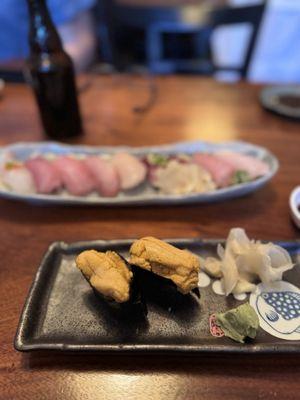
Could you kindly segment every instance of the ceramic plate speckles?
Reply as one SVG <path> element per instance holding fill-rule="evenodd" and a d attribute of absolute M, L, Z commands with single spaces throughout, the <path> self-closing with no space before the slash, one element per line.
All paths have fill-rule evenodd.
<path fill-rule="evenodd" d="M 9 190 L 4 187 L 0 187 L 0 197 L 29 202 L 33 204 L 76 205 L 130 206 L 134 205 L 171 204 L 205 203 L 225 200 L 246 195 L 257 190 L 266 184 L 274 175 L 277 171 L 279 166 L 278 161 L 274 155 L 264 148 L 244 142 L 211 143 L 198 141 L 194 142 L 177 143 L 170 145 L 150 147 L 133 148 L 125 147 L 103 147 L 77 146 L 65 145 L 53 142 L 25 143 L 19 143 L 0 148 L 0 158 L 6 152 L 12 153 L 16 159 L 21 161 L 25 160 L 34 154 L 41 154 L 52 153 L 58 155 L 71 153 L 76 154 L 93 155 L 98 154 L 113 154 L 121 151 L 125 151 L 138 156 L 142 156 L 150 152 L 162 154 L 172 154 L 183 153 L 192 154 L 196 152 L 208 152 L 212 153 L 223 150 L 231 151 L 250 155 L 266 162 L 269 167 L 269 172 L 265 175 L 251 182 L 235 185 L 210 192 L 198 194 L 178 195 L 168 195 L 160 194 L 148 185 L 144 185 L 136 189 L 126 193 L 120 193 L 117 197 L 111 198 L 107 198 L 94 194 L 82 197 L 76 197 L 63 192 L 59 194 L 44 195 L 38 194 L 23 195 Z"/>

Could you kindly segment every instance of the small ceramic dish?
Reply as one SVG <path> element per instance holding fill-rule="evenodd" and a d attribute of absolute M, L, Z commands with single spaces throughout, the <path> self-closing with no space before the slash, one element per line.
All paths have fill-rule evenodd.
<path fill-rule="evenodd" d="M 290 196 L 289 202 L 291 213 L 292 218 L 298 228 L 300 229 L 300 186 L 297 186 L 292 192 Z"/>
<path fill-rule="evenodd" d="M 294 86 L 283 85 L 279 86 L 272 86 L 264 88 L 261 92 L 260 97 L 260 101 L 263 107 L 269 111 L 281 116 L 296 120 L 300 120 L 300 90 L 299 86 Z"/>

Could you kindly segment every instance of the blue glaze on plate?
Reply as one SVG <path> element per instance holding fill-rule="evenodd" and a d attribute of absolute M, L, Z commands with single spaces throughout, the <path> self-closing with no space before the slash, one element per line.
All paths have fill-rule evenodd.
<path fill-rule="evenodd" d="M 281 335 L 287 335 L 287 336 L 300 334 L 300 293 L 298 288 L 293 289 L 292 285 L 291 285 L 283 281 L 275 284 L 282 286 L 282 290 L 270 289 L 264 288 L 260 293 L 256 295 L 255 308 L 259 316 L 269 328 L 267 330 L 269 333 L 276 332 Z M 250 298 L 250 304 L 252 304 L 251 297 L 255 296 L 253 293 Z M 289 288 L 285 287 L 289 285 Z"/>
<path fill-rule="evenodd" d="M 253 181 L 228 187 L 205 193 L 198 193 L 182 195 L 167 195 L 159 193 L 149 186 L 145 185 L 130 191 L 120 193 L 117 197 L 111 198 L 101 197 L 95 193 L 84 197 L 79 197 L 73 196 L 67 193 L 46 195 L 38 194 L 27 195 L 15 193 L 3 188 L 0 189 L 0 197 L 24 201 L 34 204 L 73 205 L 130 206 L 141 206 L 155 204 L 167 205 L 199 203 L 210 203 L 218 201 L 222 201 L 244 196 L 257 190 L 264 186 L 274 176 L 278 169 L 279 165 L 277 158 L 265 148 L 254 145 L 244 142 L 232 141 L 234 142 L 214 143 L 200 141 L 195 142 L 189 142 L 175 143 L 170 145 L 147 147 L 134 148 L 128 147 L 105 147 L 64 145 L 56 142 L 18 143 L 0 149 L 0 157 L 5 152 L 12 152 L 17 159 L 21 161 L 25 160 L 34 154 L 40 154 L 53 153 L 58 155 L 69 154 L 84 154 L 88 155 L 103 154 L 111 154 L 124 151 L 134 155 L 141 156 L 148 154 L 150 152 L 164 154 L 170 154 L 183 153 L 192 154 L 196 152 L 207 152 L 212 153 L 226 150 L 250 155 L 266 162 L 269 166 L 269 173 Z"/>

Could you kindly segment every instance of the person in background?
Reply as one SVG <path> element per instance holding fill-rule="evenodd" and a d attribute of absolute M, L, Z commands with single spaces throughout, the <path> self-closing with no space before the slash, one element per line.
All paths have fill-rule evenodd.
<path fill-rule="evenodd" d="M 72 57 L 77 71 L 85 70 L 92 63 L 96 50 L 96 38 L 91 9 L 97 0 L 47 0 L 48 7 L 62 39 L 66 52 Z M 28 43 L 28 35 L 29 21 L 26 0 L 1 0 L 0 11 L 0 62 L 10 62 L 27 58 L 29 50 Z"/>
<path fill-rule="evenodd" d="M 300 35 L 300 0 L 269 0 L 261 28 L 256 48 L 254 53 L 253 62 L 250 67 L 249 79 L 253 81 L 260 82 L 300 83 L 300 43 L 298 39 Z"/>
<path fill-rule="evenodd" d="M 248 80 L 255 82 L 270 82 L 285 83 L 300 82 L 300 46 L 298 38 L 300 34 L 300 0 L 269 0 L 267 4 L 254 51 L 249 73 Z M 213 52 L 215 61 L 219 67 L 239 65 L 245 54 L 246 43 L 250 36 L 249 26 L 240 24 L 230 27 L 221 27 L 215 33 L 213 39 Z M 233 6 L 242 6 L 260 4 L 264 0 L 230 0 L 227 2 Z M 225 74 L 221 74 L 221 79 L 230 80 L 235 79 Z"/>

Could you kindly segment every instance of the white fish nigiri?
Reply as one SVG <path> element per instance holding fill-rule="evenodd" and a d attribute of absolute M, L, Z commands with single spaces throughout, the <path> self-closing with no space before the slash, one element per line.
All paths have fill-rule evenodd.
<path fill-rule="evenodd" d="M 1 179 L 4 185 L 8 187 L 12 191 L 23 194 L 31 194 L 36 192 L 35 184 L 32 176 L 30 172 L 25 168 L 23 164 L 10 161 L 1 167 Z"/>
<path fill-rule="evenodd" d="M 234 173 L 235 169 L 231 164 L 215 155 L 209 154 L 199 153 L 195 153 L 193 156 L 192 161 L 200 166 L 210 173 L 214 181 L 218 187 L 224 187 L 230 184 Z"/>
<path fill-rule="evenodd" d="M 63 184 L 69 193 L 76 196 L 82 196 L 88 194 L 95 189 L 96 184 L 89 170 L 85 164 L 84 161 L 66 156 L 62 156 L 57 158 L 53 161 L 53 164 L 58 171 L 62 180 Z"/>
<path fill-rule="evenodd" d="M 59 173 L 57 169 L 53 166 L 51 162 L 41 157 L 37 157 L 32 159 L 27 160 L 25 164 L 26 168 L 30 171 L 33 177 L 38 193 L 47 194 L 52 192 L 58 189 L 62 186 L 62 181 Z"/>
<path fill-rule="evenodd" d="M 1 176 L 2 174 L 6 169 L 9 164 L 12 165 L 22 165 L 22 163 L 16 161 L 14 158 L 13 154 L 10 152 L 4 152 L 0 154 L 0 172 Z"/>
<path fill-rule="evenodd" d="M 95 156 L 91 156 L 84 160 L 85 164 L 88 168 L 92 175 L 96 184 L 96 188 L 99 193 L 105 197 L 115 197 L 118 193 L 120 189 L 120 181 L 119 176 L 116 169 L 112 163 L 99 157 Z"/>
<path fill-rule="evenodd" d="M 118 153 L 112 157 L 111 163 L 115 166 L 120 179 L 121 188 L 125 190 L 131 189 L 137 186 L 143 182 L 146 178 L 147 170 L 145 164 L 136 157 L 127 153 Z"/>
<path fill-rule="evenodd" d="M 251 156 L 239 153 L 229 152 L 221 152 L 216 155 L 221 159 L 229 164 L 236 170 L 246 171 L 248 174 L 250 179 L 254 179 L 261 176 L 265 175 L 269 172 L 269 168 L 267 164 L 259 159 Z"/>

